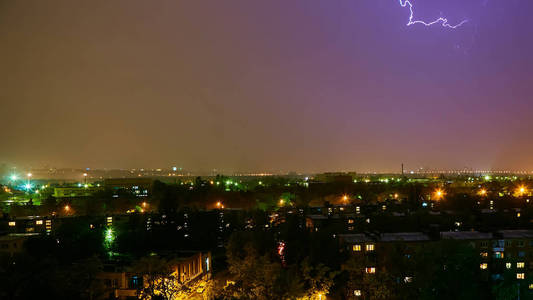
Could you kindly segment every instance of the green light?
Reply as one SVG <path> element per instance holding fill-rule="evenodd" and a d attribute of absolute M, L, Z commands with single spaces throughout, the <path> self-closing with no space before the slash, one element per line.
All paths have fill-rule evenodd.
<path fill-rule="evenodd" d="M 110 248 L 112 245 L 115 239 L 115 234 L 112 228 L 108 228 L 105 230 L 104 239 L 104 244 L 106 248 Z"/>
<path fill-rule="evenodd" d="M 17 175 L 13 175 L 9 178 L 13 181 L 15 181 L 19 178 L 18 177 Z"/>

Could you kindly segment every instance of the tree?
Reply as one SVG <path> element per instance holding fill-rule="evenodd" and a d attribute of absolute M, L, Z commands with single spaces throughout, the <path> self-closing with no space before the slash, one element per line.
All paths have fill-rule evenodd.
<path fill-rule="evenodd" d="M 140 299 L 158 299 L 169 300 L 173 299 L 184 292 L 184 287 L 179 281 L 177 273 L 174 269 L 175 265 L 172 260 L 168 260 L 157 256 L 142 257 L 134 266 L 133 271 L 142 275 L 144 284 L 140 294 Z"/>
<path fill-rule="evenodd" d="M 330 268 L 321 263 L 314 265 L 310 264 L 309 258 L 305 258 L 301 265 L 302 276 L 306 283 L 307 287 L 307 296 L 311 298 L 314 295 L 322 294 L 327 295 L 334 283 L 334 279 L 340 272 L 330 270 Z"/>
<path fill-rule="evenodd" d="M 250 299 L 271 299 L 275 298 L 275 291 L 281 292 L 275 287 L 277 282 L 280 277 L 281 269 L 281 264 L 271 259 L 268 254 L 260 255 L 252 244 L 249 243 L 245 245 L 242 255 L 240 255 L 234 251 L 228 251 L 228 263 L 230 273 L 234 275 L 235 279 L 235 285 L 232 285 L 225 293 L 225 298 Z"/>

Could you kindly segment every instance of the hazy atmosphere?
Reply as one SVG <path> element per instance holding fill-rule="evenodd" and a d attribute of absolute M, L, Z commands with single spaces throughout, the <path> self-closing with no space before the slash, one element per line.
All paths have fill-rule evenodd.
<path fill-rule="evenodd" d="M 350 1 L 260 1 L 238 0 L 216 1 L 89 1 L 0 1 L 0 124 L 3 131 L 0 152 L 0 162 L 29 166 L 61 166 L 101 168 L 165 167 L 177 164 L 191 170 L 302 171 L 350 170 L 363 171 L 398 171 L 401 162 L 411 167 L 533 170 L 533 143 L 528 132 L 533 124 L 531 102 L 533 74 L 533 29 L 531 17 L 533 2 L 524 0 L 491 1 L 481 0 L 416 1 L 416 16 L 426 20 L 444 16 L 452 23 L 468 20 L 460 29 L 448 30 L 441 27 L 405 26 L 409 19 L 409 10 L 394 0 Z"/>

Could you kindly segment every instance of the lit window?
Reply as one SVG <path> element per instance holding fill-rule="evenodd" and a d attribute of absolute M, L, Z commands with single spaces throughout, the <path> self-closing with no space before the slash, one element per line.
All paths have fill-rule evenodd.
<path fill-rule="evenodd" d="M 525 263 L 523 262 L 517 262 L 517 268 L 520 269 L 525 267 Z"/>
<path fill-rule="evenodd" d="M 365 269 L 366 273 L 370 274 L 374 274 L 376 271 L 375 267 L 368 267 Z"/>
<path fill-rule="evenodd" d="M 481 257 L 486 258 L 488 257 L 488 252 L 482 252 L 480 253 Z"/>
<path fill-rule="evenodd" d="M 487 269 L 488 265 L 487 263 L 483 263 L 481 264 L 480 265 L 480 269 L 485 270 Z"/>
<path fill-rule="evenodd" d="M 16 224 L 16 222 L 12 221 L 11 221 L 7 224 L 11 227 L 14 227 Z"/>
<path fill-rule="evenodd" d="M 354 222 L 354 220 L 353 219 L 349 219 L 348 222 L 348 224 L 353 224 Z"/>
<path fill-rule="evenodd" d="M 495 258 L 500 259 L 504 258 L 504 253 L 502 252 L 495 252 L 494 255 Z"/>
<path fill-rule="evenodd" d="M 533 288 L 533 283 L 529 284 L 529 289 L 532 290 Z"/>
<path fill-rule="evenodd" d="M 43 221 L 41 220 L 36 220 L 36 225 L 42 225 L 43 223 Z"/>
<path fill-rule="evenodd" d="M 506 263 L 506 267 L 507 269 L 511 269 L 512 268 L 512 264 L 510 263 Z"/>
<path fill-rule="evenodd" d="M 361 245 L 353 245 L 352 250 L 354 251 L 358 251 L 356 252 L 361 251 Z"/>
<path fill-rule="evenodd" d="M 366 251 L 374 251 L 375 249 L 375 245 L 373 244 L 367 244 L 366 247 Z"/>
<path fill-rule="evenodd" d="M 362 296 L 362 294 L 361 290 L 354 290 L 354 296 L 358 297 Z"/>
<path fill-rule="evenodd" d="M 516 276 L 517 279 L 525 279 L 525 274 L 523 273 L 517 273 Z"/>
<path fill-rule="evenodd" d="M 404 279 L 405 284 L 406 283 L 408 283 L 412 282 L 412 279 L 414 279 L 410 276 L 406 276 Z"/>

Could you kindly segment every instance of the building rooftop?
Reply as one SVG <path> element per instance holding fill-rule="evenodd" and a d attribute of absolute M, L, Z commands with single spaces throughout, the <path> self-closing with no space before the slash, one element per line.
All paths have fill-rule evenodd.
<path fill-rule="evenodd" d="M 441 232 L 440 235 L 442 239 L 468 240 L 485 240 L 492 239 L 493 236 L 492 233 L 488 233 L 475 231 L 459 231 L 455 232 L 449 231 L 451 232 Z"/>
<path fill-rule="evenodd" d="M 421 232 L 402 232 L 400 233 L 384 233 L 379 236 L 379 240 L 383 242 L 390 242 L 403 241 L 408 242 L 413 241 L 411 242 L 422 241 L 428 241 L 430 240 L 429 236 Z"/>
<path fill-rule="evenodd" d="M 501 230 L 496 233 L 500 235 L 501 235 L 503 239 L 517 238 L 532 239 L 533 237 L 533 230 Z"/>
<path fill-rule="evenodd" d="M 343 240 L 347 243 L 362 243 L 366 242 L 373 241 L 372 239 L 365 234 L 361 233 L 359 234 L 339 234 L 339 238 Z"/>

